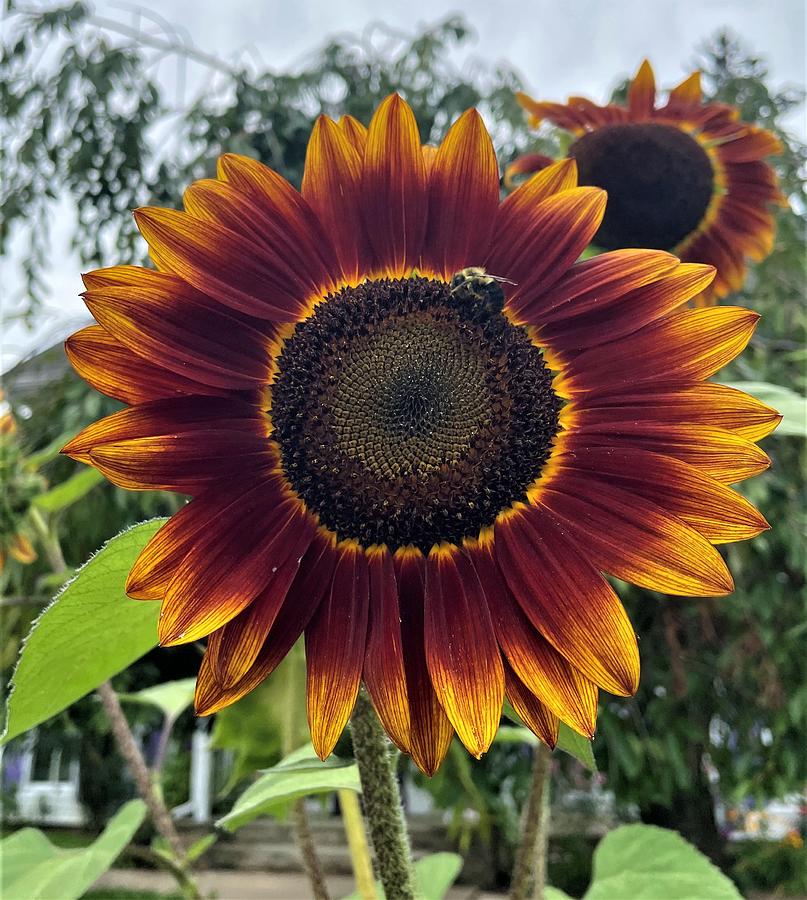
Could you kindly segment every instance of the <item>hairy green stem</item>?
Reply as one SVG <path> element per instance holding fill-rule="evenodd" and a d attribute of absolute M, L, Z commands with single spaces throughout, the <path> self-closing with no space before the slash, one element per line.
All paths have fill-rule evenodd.
<path fill-rule="evenodd" d="M 534 749 L 530 791 L 526 807 L 524 811 L 521 841 L 517 852 L 510 889 L 510 900 L 527 900 L 531 897 L 543 900 L 546 880 L 546 867 L 549 832 L 549 805 L 551 752 L 543 743 L 539 743 Z"/>
<path fill-rule="evenodd" d="M 351 729 L 354 751 L 359 770 L 366 817 L 375 854 L 377 868 L 387 900 L 415 900 L 415 885 L 408 837 L 394 765 L 394 752 L 380 725 L 367 695 L 362 691 L 358 697 L 351 721 Z"/>

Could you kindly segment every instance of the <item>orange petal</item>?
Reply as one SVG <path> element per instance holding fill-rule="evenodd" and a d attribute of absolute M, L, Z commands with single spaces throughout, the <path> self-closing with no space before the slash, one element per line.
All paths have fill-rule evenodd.
<path fill-rule="evenodd" d="M 701 84 L 701 75 L 700 71 L 695 71 L 681 82 L 681 83 L 671 90 L 666 108 L 669 110 L 675 109 L 676 110 L 700 104 L 702 95 Z"/>
<path fill-rule="evenodd" d="M 352 712 L 359 689 L 366 647 L 369 603 L 369 578 L 367 560 L 363 548 L 353 542 L 347 542 L 338 548 L 339 555 L 330 589 L 305 631 L 307 667 L 307 711 L 313 746 L 323 760 L 331 753 Z"/>
<path fill-rule="evenodd" d="M 306 303 L 313 297 L 311 287 L 296 274 L 278 254 L 215 222 L 201 220 L 176 210 L 142 207 L 134 212 L 138 227 L 156 258 L 158 266 L 179 276 L 191 285 L 227 306 L 259 318 L 282 322 L 294 321 L 304 312 Z"/>
<path fill-rule="evenodd" d="M 8 547 L 8 552 L 10 556 L 18 562 L 24 565 L 30 564 L 36 560 L 37 554 L 35 549 L 29 538 L 24 535 L 16 532 L 12 537 Z"/>
<path fill-rule="evenodd" d="M 750 395 L 727 386 L 708 382 L 690 387 L 649 392 L 641 390 L 609 396 L 597 395 L 581 395 L 574 403 L 573 419 L 581 427 L 631 422 L 702 425 L 724 429 L 750 441 L 759 441 L 773 431 L 783 418 L 778 412 Z"/>
<path fill-rule="evenodd" d="M 183 397 L 157 400 L 119 411 L 88 426 L 62 448 L 62 453 L 83 462 L 90 463 L 90 451 L 102 444 L 169 434 L 197 432 L 201 435 L 212 428 L 246 432 L 255 435 L 265 434 L 263 415 L 257 406 L 240 398 L 228 397 Z"/>
<path fill-rule="evenodd" d="M 65 343 L 65 352 L 72 366 L 79 375 L 94 388 L 104 394 L 131 405 L 163 398 L 175 398 L 184 395 L 224 394 L 224 389 L 213 388 L 164 368 L 159 365 L 138 356 L 120 343 L 102 327 L 97 325 L 87 327 L 70 336 Z"/>
<path fill-rule="evenodd" d="M 367 650 L 364 662 L 364 681 L 380 720 L 393 741 L 403 751 L 408 752 L 410 740 L 410 714 L 407 690 L 398 596 L 398 587 L 391 554 L 385 546 L 369 548 L 368 553 L 370 588 L 370 614 Z"/>
<path fill-rule="evenodd" d="M 166 646 L 194 641 L 222 627 L 250 604 L 271 580 L 271 568 L 277 559 L 285 560 L 301 540 L 301 531 L 311 529 L 311 524 L 301 512 L 299 501 L 285 500 L 277 484 L 272 481 L 261 482 L 223 511 L 213 528 L 201 532 L 175 571 L 162 604 L 158 630 L 161 645 Z"/>
<path fill-rule="evenodd" d="M 733 591 L 733 581 L 722 557 L 703 536 L 663 509 L 610 481 L 592 477 L 590 473 L 561 464 L 551 486 L 542 492 L 540 501 L 554 516 L 562 521 L 567 532 L 600 570 L 643 587 L 676 595 L 697 596 L 722 596 Z"/>
<path fill-rule="evenodd" d="M 752 538 L 769 527 L 763 516 L 743 497 L 721 483 L 681 461 L 644 450 L 632 448 L 621 449 L 582 447 L 570 451 L 568 466 L 588 472 L 599 482 L 615 485 L 652 502 L 673 515 L 703 535 L 712 543 L 721 543 Z"/>
<path fill-rule="evenodd" d="M 285 601 L 292 584 L 298 573 L 301 562 L 313 539 L 313 528 L 300 528 L 299 542 L 293 545 L 281 544 L 277 552 L 289 552 L 284 560 L 278 555 L 273 561 L 269 583 L 247 608 L 222 628 L 212 634 L 208 642 L 208 650 L 216 680 L 222 688 L 231 688 L 245 676 L 255 661 Z"/>
<path fill-rule="evenodd" d="M 553 713 L 520 681 L 506 661 L 504 665 L 505 681 L 505 693 L 508 701 L 524 723 L 531 731 L 551 749 L 554 749 L 558 739 L 559 723 L 558 717 Z"/>
<path fill-rule="evenodd" d="M 254 663 L 243 677 L 230 688 L 223 688 L 216 679 L 210 652 L 206 653 L 199 674 L 194 706 L 198 715 L 209 715 L 233 703 L 253 690 L 276 668 L 299 638 L 316 610 L 330 584 L 336 560 L 332 539 L 318 531 L 309 549 L 303 558 L 296 578 L 271 628 L 270 633 Z"/>
<path fill-rule="evenodd" d="M 362 158 L 366 147 L 367 137 L 367 128 L 357 119 L 350 115 L 343 115 L 337 124 L 351 144 Z"/>
<path fill-rule="evenodd" d="M 627 446 L 645 449 L 682 460 L 721 482 L 729 484 L 744 480 L 760 473 L 770 466 L 770 458 L 754 444 L 738 435 L 711 426 L 684 424 L 664 424 L 629 421 L 613 424 L 581 427 L 575 430 L 589 445 L 623 447 Z"/>
<path fill-rule="evenodd" d="M 435 691 L 459 737 L 470 753 L 478 758 L 487 750 L 494 737 L 500 721 L 504 686 L 502 664 L 483 590 L 476 572 L 467 557 L 455 547 L 444 544 L 433 549 L 427 558 L 424 620 L 426 658 Z"/>
<path fill-rule="evenodd" d="M 453 730 L 433 688 L 427 665 L 424 643 L 425 560 L 420 552 L 412 548 L 405 548 L 397 551 L 393 559 L 398 584 L 401 628 L 410 712 L 410 753 L 414 762 L 429 777 L 436 772 L 447 752 L 453 735 Z"/>
<path fill-rule="evenodd" d="M 470 108 L 450 128 L 436 155 L 430 174 L 428 231 L 424 249 L 424 265 L 447 279 L 454 273 L 470 265 L 478 265 L 486 258 L 499 200 L 499 177 L 496 156 L 491 139 L 479 113 Z"/>
<path fill-rule="evenodd" d="M 639 675 L 639 657 L 635 634 L 619 599 L 600 574 L 563 535 L 564 527 L 540 508 L 523 509 L 499 520 L 495 527 L 495 546 L 497 561 L 511 591 L 532 623 L 557 650 L 576 668 L 597 685 L 615 694 L 630 695 L 636 692 Z"/>
<path fill-rule="evenodd" d="M 553 713 L 586 737 L 592 737 L 596 726 L 597 708 L 597 691 L 593 683 L 572 666 L 532 625 L 509 590 L 493 556 L 493 546 L 477 547 L 470 555 L 484 588 L 497 640 L 509 664 L 522 683 Z"/>
<path fill-rule="evenodd" d="M 540 340 L 564 356 L 624 338 L 657 321 L 706 289 L 714 278 L 715 270 L 710 266 L 689 263 L 678 265 L 653 282 L 632 290 L 610 302 L 595 303 L 590 312 L 580 308 L 580 315 L 555 321 L 540 329 Z"/>
<path fill-rule="evenodd" d="M 508 310 L 518 319 L 521 309 L 530 304 L 538 291 L 543 292 L 560 279 L 578 258 L 598 229 L 605 210 L 606 193 L 598 188 L 584 187 L 570 189 L 554 195 L 536 205 L 529 217 L 519 216 L 518 229 L 509 228 L 510 244 L 504 244 L 499 231 L 494 234 L 492 256 L 486 268 L 494 274 L 509 278 L 517 284 L 509 290 Z"/>
<path fill-rule="evenodd" d="M 722 306 L 708 309 L 691 309 L 669 315 L 661 321 L 617 341 L 588 350 L 576 357 L 556 379 L 554 387 L 557 391 L 573 393 L 582 390 L 613 390 L 618 387 L 631 388 L 641 382 L 664 381 L 681 385 L 706 379 L 739 355 L 747 344 L 760 317 L 757 313 L 743 308 Z"/>
<path fill-rule="evenodd" d="M 632 120 L 650 118 L 654 112 L 656 91 L 655 80 L 653 70 L 648 60 L 644 60 L 629 87 L 628 94 L 628 107 Z"/>
<path fill-rule="evenodd" d="M 378 268 L 388 277 L 401 277 L 418 266 L 425 233 L 427 210 L 427 179 L 416 120 L 411 109 L 396 93 L 384 100 L 377 109 L 369 126 L 363 173 L 363 203 L 365 224 L 374 249 Z"/>
<path fill-rule="evenodd" d="M 503 182 L 505 187 L 511 190 L 518 186 L 519 177 L 523 175 L 531 175 L 544 169 L 553 164 L 554 160 L 550 157 L 539 153 L 528 153 L 520 156 L 506 166 Z"/>
<path fill-rule="evenodd" d="M 548 291 L 536 294 L 530 303 L 522 308 L 520 315 L 527 323 L 542 326 L 572 317 L 577 321 L 580 316 L 596 312 L 604 305 L 612 306 L 628 293 L 658 280 L 678 267 L 679 262 L 677 258 L 663 251 L 627 249 L 608 252 L 576 264 Z"/>
<path fill-rule="evenodd" d="M 370 264 L 370 253 L 362 220 L 360 193 L 362 162 L 361 154 L 345 130 L 326 117 L 321 115 L 313 128 L 308 145 L 302 187 L 302 194 L 314 210 L 334 244 L 345 281 L 356 284 L 367 271 Z"/>

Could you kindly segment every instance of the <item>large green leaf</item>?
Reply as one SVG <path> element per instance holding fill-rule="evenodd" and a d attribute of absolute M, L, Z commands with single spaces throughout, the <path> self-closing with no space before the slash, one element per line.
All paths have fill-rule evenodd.
<path fill-rule="evenodd" d="M 784 386 L 767 382 L 730 382 L 729 386 L 748 393 L 777 410 L 784 417 L 773 435 L 807 437 L 807 398 Z"/>
<path fill-rule="evenodd" d="M 414 864 L 415 877 L 418 900 L 443 900 L 462 868 L 463 860 L 459 854 L 447 852 L 439 852 L 422 858 Z M 378 900 L 385 900 L 386 896 L 380 881 L 376 881 L 376 889 Z M 359 892 L 354 892 L 343 900 L 360 900 Z"/>
<path fill-rule="evenodd" d="M 121 700 L 152 706 L 160 709 L 167 718 L 175 719 L 193 702 L 196 680 L 195 678 L 187 678 L 164 683 L 143 689 L 139 692 L 119 694 Z"/>
<path fill-rule="evenodd" d="M 216 822 L 217 826 L 233 831 L 261 815 L 271 815 L 281 818 L 285 815 L 291 802 L 301 797 L 345 789 L 361 792 L 358 770 L 355 762 L 346 761 L 332 755 L 324 762 L 317 758 L 312 747 L 308 745 L 295 751 L 275 766 L 262 772 L 260 776 L 238 799 L 229 813 Z"/>
<path fill-rule="evenodd" d="M 701 853 L 676 832 L 652 826 L 635 824 L 623 826 L 611 832 L 600 842 L 594 855 L 592 883 L 583 900 L 623 900 L 628 897 L 632 900 L 743 900 L 732 882 Z"/>
<path fill-rule="evenodd" d="M 593 772 L 597 770 L 592 748 L 592 742 L 575 732 L 564 723 L 560 721 L 558 739 L 556 749 L 564 751 L 575 758 L 586 768 Z M 538 738 L 521 723 L 518 727 L 501 725 L 494 740 L 500 742 L 539 744 Z M 522 722 L 515 711 L 506 701 L 503 712 L 505 716 L 516 722 Z"/>
<path fill-rule="evenodd" d="M 116 536 L 85 564 L 35 623 L 25 642 L 14 674 L 7 704 L 5 742 L 50 718 L 128 666 L 156 645 L 159 604 L 128 599 L 124 592 L 125 579 L 136 557 L 165 520 L 156 519 L 136 526 Z"/>
<path fill-rule="evenodd" d="M 46 512 L 54 513 L 66 508 L 84 497 L 91 489 L 104 480 L 104 476 L 97 469 L 85 467 L 70 478 L 35 498 L 34 503 L 38 508 Z"/>
<path fill-rule="evenodd" d="M 0 893 L 5 900 L 72 900 L 81 897 L 114 862 L 133 837 L 145 817 L 146 807 L 142 800 L 132 800 L 123 806 L 109 822 L 101 835 L 90 846 L 68 850 L 56 848 L 39 829 L 25 828 L 0 841 Z"/>

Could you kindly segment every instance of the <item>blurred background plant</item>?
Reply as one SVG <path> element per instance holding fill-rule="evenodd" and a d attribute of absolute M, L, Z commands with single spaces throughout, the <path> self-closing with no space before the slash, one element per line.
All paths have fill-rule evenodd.
<path fill-rule="evenodd" d="M 729 300 L 761 311 L 763 319 L 748 351 L 721 379 L 740 384 L 786 413 L 782 428 L 765 444 L 774 467 L 747 490 L 774 527 L 755 541 L 725 549 L 738 586 L 729 600 L 675 601 L 621 586 L 642 645 L 643 674 L 640 692 L 632 701 L 604 699 L 594 749 L 601 774 L 594 777 L 569 756 L 556 756 L 555 807 L 583 808 L 583 820 L 609 823 L 612 816 L 674 827 L 736 877 L 744 889 L 800 889 L 797 874 L 805 851 L 793 842 L 730 844 L 731 809 L 803 792 L 806 779 L 807 692 L 803 653 L 807 616 L 804 576 L 805 210 L 805 148 L 781 124 L 803 100 L 796 90 L 771 91 L 764 62 L 722 33 L 703 45 L 697 57 L 708 96 L 740 106 L 744 118 L 760 122 L 782 138 L 786 151 L 775 163 L 791 206 L 778 212 L 778 236 L 772 256 L 754 268 L 743 291 Z M 145 204 L 177 206 L 188 182 L 215 174 L 215 158 L 224 150 L 257 157 L 299 185 L 308 135 L 317 115 L 350 113 L 366 123 L 380 97 L 399 90 L 414 108 L 424 141 L 438 141 L 453 118 L 470 105 L 480 106 L 503 164 L 528 150 L 557 156 L 562 138 L 550 128 L 531 135 L 512 93 L 523 86 L 515 70 L 480 59 L 460 70 L 450 60 L 473 33 L 460 16 L 408 35 L 377 27 L 358 37 L 336 37 L 291 73 L 270 71 L 209 57 L 168 30 L 160 37 L 100 18 L 83 2 L 34 10 L 13 2 L 7 12 L 0 63 L 0 106 L 5 113 L 0 251 L 21 247 L 25 285 L 14 314 L 35 328 L 43 309 L 50 250 L 49 227 L 56 205 L 68 201 L 76 214 L 71 238 L 85 267 L 145 261 L 145 246 L 135 232 L 130 209 Z M 4 551 L 1 661 L 3 684 L 8 685 L 21 640 L 56 588 L 111 536 L 138 521 L 175 512 L 182 498 L 158 492 L 125 493 L 56 453 L 68 436 L 120 405 L 92 391 L 68 369 L 60 343 L 6 372 L 0 453 L 3 487 L 0 543 Z M 530 775 L 530 746 L 501 741 L 479 762 L 470 761 L 458 745 L 432 781 L 406 772 L 410 809 L 430 808 L 452 843 L 470 858 L 482 847 L 487 885 L 503 886 L 510 871 Z M 284 756 L 280 673 L 262 690 L 216 718 L 212 743 L 231 760 L 217 805 L 223 812 L 259 768 L 272 767 Z M 39 726 L 39 743 L 74 741 L 84 774 L 80 795 L 90 822 L 98 828 L 133 790 L 122 781 L 107 722 L 90 695 Z M 118 691 L 133 691 L 195 675 L 199 657 L 194 647 L 145 652 L 114 680 Z M 591 855 L 600 830 L 572 827 L 553 841 L 549 860 L 551 883 L 580 894 L 590 879 Z M 188 59 L 210 71 L 203 92 L 179 106 L 152 75 L 155 61 L 167 55 Z M 163 788 L 171 806 L 184 803 L 194 725 L 189 711 L 177 714 Z M 159 733 L 155 712 L 128 704 L 125 711 L 133 727 Z M 66 559 L 56 567 L 48 534 L 56 535 Z M 615 806 L 595 809 L 606 788 Z M 348 737 L 337 750 L 350 757 Z"/>

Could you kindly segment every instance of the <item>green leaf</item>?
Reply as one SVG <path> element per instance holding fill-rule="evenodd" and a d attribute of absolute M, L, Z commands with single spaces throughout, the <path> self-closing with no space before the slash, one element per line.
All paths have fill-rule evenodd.
<path fill-rule="evenodd" d="M 285 728 L 290 730 L 288 737 L 291 746 L 299 746 L 308 741 L 308 730 L 305 714 L 306 669 L 302 641 L 299 641 L 268 679 L 236 703 L 216 713 L 211 740 L 211 748 L 232 751 L 235 757 L 230 775 L 221 794 L 226 794 L 242 779 L 258 769 L 265 769 L 277 763 L 281 756 Z"/>
<path fill-rule="evenodd" d="M 61 434 L 53 440 L 45 447 L 40 450 L 27 455 L 25 460 L 26 464 L 29 468 L 37 469 L 58 457 L 63 446 L 75 436 L 75 431 L 71 430 Z"/>
<path fill-rule="evenodd" d="M 175 719 L 193 702 L 196 680 L 195 678 L 187 678 L 156 685 L 134 693 L 124 693 L 119 695 L 121 700 L 153 706 L 159 708 L 167 718 Z"/>
<path fill-rule="evenodd" d="M 773 434 L 780 436 L 792 436 L 807 437 L 807 398 L 787 387 L 767 382 L 746 381 L 748 382 L 728 382 L 729 386 L 745 392 L 753 396 L 772 407 L 782 414 L 783 419 Z"/>
<path fill-rule="evenodd" d="M 51 513 L 61 511 L 84 497 L 91 489 L 104 480 L 104 476 L 96 469 L 86 467 L 70 478 L 35 498 L 33 502 L 40 510 Z"/>
<path fill-rule="evenodd" d="M 585 738 L 561 721 L 559 725 L 559 733 L 556 748 L 571 755 L 590 771 L 596 773 L 597 769 L 592 747 L 592 741 Z"/>
<path fill-rule="evenodd" d="M 623 900 L 627 897 L 637 900 L 743 900 L 731 881 L 701 853 L 676 832 L 652 826 L 635 824 L 623 826 L 608 834 L 596 848 L 593 864 L 593 882 L 583 900 Z"/>
<path fill-rule="evenodd" d="M 39 829 L 25 828 L 0 841 L 0 856 L 4 864 L 0 868 L 0 893 L 5 900 L 51 900 L 55 897 L 65 900 L 78 900 L 114 862 L 130 841 L 145 817 L 146 805 L 139 799 L 126 803 L 109 822 L 100 836 L 90 846 L 68 850 L 62 850 L 54 846 Z"/>
<path fill-rule="evenodd" d="M 556 749 L 563 751 L 572 756 L 586 768 L 592 772 L 597 772 L 591 741 L 578 734 L 561 721 L 559 725 L 559 733 Z M 508 726 L 500 726 L 495 741 L 510 743 L 514 742 L 535 745 L 539 743 L 538 738 L 522 724 L 518 727 Z M 520 723 L 521 719 L 509 703 L 505 701 L 503 714 L 512 721 Z"/>
<path fill-rule="evenodd" d="M 442 900 L 460 873 L 463 863 L 462 857 L 458 854 L 447 852 L 439 852 L 422 858 L 414 864 L 415 881 L 418 889 L 417 894 L 419 900 Z M 379 900 L 385 900 L 386 896 L 380 881 L 376 881 L 376 892 Z M 360 900 L 359 892 L 354 892 L 343 900 Z"/>
<path fill-rule="evenodd" d="M 6 729 L 2 739 L 4 743 L 60 712 L 138 659 L 157 644 L 158 603 L 130 600 L 124 593 L 125 579 L 136 557 L 165 520 L 154 519 L 123 532 L 111 540 L 84 565 L 34 624 L 24 644 L 12 681 L 11 692 L 7 700 Z"/>
<path fill-rule="evenodd" d="M 270 815 L 280 818 L 284 816 L 291 802 L 301 797 L 345 789 L 361 792 L 358 770 L 355 762 L 342 760 L 332 755 L 324 762 L 317 758 L 312 747 L 308 745 L 295 751 L 275 766 L 263 771 L 260 776 L 236 801 L 231 811 L 215 824 L 232 832 L 261 815 Z"/>
<path fill-rule="evenodd" d="M 200 858 L 218 840 L 218 834 L 212 833 L 203 836 L 192 844 L 186 851 L 186 856 L 189 862 L 193 862 Z"/>

